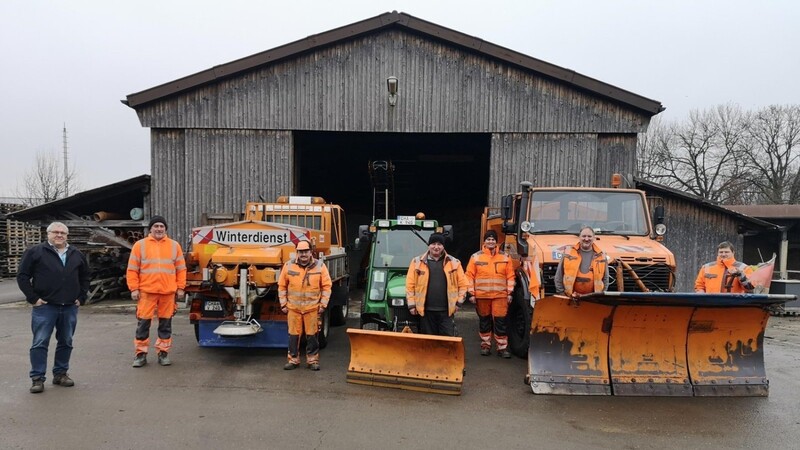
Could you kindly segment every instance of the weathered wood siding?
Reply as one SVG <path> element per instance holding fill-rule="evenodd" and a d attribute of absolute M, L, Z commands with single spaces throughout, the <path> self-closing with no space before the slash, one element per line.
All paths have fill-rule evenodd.
<path fill-rule="evenodd" d="M 251 72 L 136 108 L 143 126 L 155 128 L 227 128 L 297 130 L 426 132 L 463 132 L 634 133 L 645 131 L 650 116 L 646 114 L 495 60 L 397 29 L 389 29 L 375 34 L 358 37 L 333 46 L 270 65 Z M 400 79 L 397 107 L 388 107 L 386 78 L 393 75 Z"/>
<path fill-rule="evenodd" d="M 682 199 L 657 194 L 660 196 L 649 200 L 651 211 L 658 203 L 665 207 L 665 223 L 668 228 L 663 244 L 672 251 L 676 259 L 677 268 L 676 277 L 676 289 L 680 292 L 693 292 L 695 278 L 702 264 L 715 260 L 719 243 L 723 241 L 729 241 L 734 244 L 737 256 L 742 255 L 743 239 L 738 233 L 738 223 L 735 217 L 715 210 L 708 209 Z"/>
<path fill-rule="evenodd" d="M 169 223 L 170 235 L 183 243 L 187 242 L 189 229 L 200 224 L 204 213 L 234 213 L 243 211 L 245 201 L 258 200 L 260 196 L 271 201 L 279 195 L 289 195 L 292 190 L 293 170 L 292 157 L 293 139 L 290 131 L 191 129 L 185 130 L 153 129 L 152 134 L 152 153 L 153 174 L 152 179 L 153 199 L 152 214 L 163 214 Z"/>
<path fill-rule="evenodd" d="M 502 195 L 519 191 L 519 182 L 530 181 L 536 186 L 606 187 L 610 185 L 610 174 L 615 172 L 625 174 L 632 173 L 635 168 L 635 157 L 636 135 L 563 134 L 559 133 L 543 134 L 519 133 L 493 134 L 491 144 L 491 162 L 490 183 L 488 204 L 498 206 Z"/>

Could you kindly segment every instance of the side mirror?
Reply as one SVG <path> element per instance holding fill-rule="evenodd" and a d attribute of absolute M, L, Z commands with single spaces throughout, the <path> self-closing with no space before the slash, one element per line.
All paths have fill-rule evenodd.
<path fill-rule="evenodd" d="M 369 225 L 360 225 L 358 229 L 358 238 L 356 239 L 365 240 L 369 240 L 371 235 L 369 231 Z"/>
<path fill-rule="evenodd" d="M 447 243 L 452 242 L 454 238 L 453 231 L 453 226 L 451 225 L 443 225 L 442 227 L 443 231 L 442 233 L 444 236 Z"/>
<path fill-rule="evenodd" d="M 659 205 L 655 207 L 654 211 L 654 215 L 655 223 L 658 224 L 664 223 L 665 214 L 663 205 Z"/>
<path fill-rule="evenodd" d="M 502 197 L 501 202 L 501 218 L 505 221 L 512 219 L 513 195 L 507 195 Z"/>

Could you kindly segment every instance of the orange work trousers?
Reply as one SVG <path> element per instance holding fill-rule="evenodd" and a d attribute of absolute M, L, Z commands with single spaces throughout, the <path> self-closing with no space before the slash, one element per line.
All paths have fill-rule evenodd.
<path fill-rule="evenodd" d="M 134 344 L 136 354 L 143 353 L 147 353 L 149 348 L 149 335 L 152 319 L 157 313 L 158 321 L 158 338 L 155 344 L 155 348 L 159 351 L 169 352 L 172 343 L 171 334 L 171 321 L 177 309 L 175 293 L 167 294 L 157 294 L 140 292 L 140 297 L 137 303 L 137 308 L 136 312 L 137 320 L 137 326 Z"/>
<path fill-rule="evenodd" d="M 301 336 L 305 334 L 306 338 L 306 358 L 307 364 L 319 363 L 319 344 L 317 336 L 319 324 L 318 309 L 316 308 L 306 311 L 298 311 L 290 309 L 288 311 L 287 317 L 289 337 L 288 354 L 288 362 L 294 364 L 299 364 L 300 360 L 299 349 Z"/>
<path fill-rule="evenodd" d="M 508 301 L 507 297 L 491 299 L 478 298 L 476 302 L 476 311 L 479 317 L 479 333 L 482 349 L 491 349 L 491 343 L 493 336 L 498 351 L 506 350 L 508 343 L 506 318 L 508 313 Z"/>

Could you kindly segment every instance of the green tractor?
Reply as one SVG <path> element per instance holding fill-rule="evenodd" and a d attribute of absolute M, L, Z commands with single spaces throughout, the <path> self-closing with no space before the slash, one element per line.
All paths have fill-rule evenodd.
<path fill-rule="evenodd" d="M 369 258 L 366 273 L 365 295 L 362 302 L 360 328 L 383 331 L 401 331 L 407 326 L 414 332 L 418 332 L 418 316 L 411 316 L 406 305 L 406 277 L 409 265 L 413 258 L 422 254 L 427 250 L 427 240 L 433 232 L 443 233 L 447 242 L 452 240 L 453 233 L 451 225 L 440 226 L 437 221 L 425 219 L 424 214 L 419 213 L 415 216 L 399 216 L 395 219 L 376 219 L 369 225 L 359 226 L 359 236 L 356 242 L 357 248 L 369 242 Z"/>

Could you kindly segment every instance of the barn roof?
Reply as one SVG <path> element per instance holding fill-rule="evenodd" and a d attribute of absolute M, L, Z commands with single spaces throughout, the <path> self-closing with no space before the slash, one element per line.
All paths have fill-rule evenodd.
<path fill-rule="evenodd" d="M 359 36 L 393 28 L 398 28 L 439 41 L 519 67 L 633 108 L 652 116 L 664 110 L 661 103 L 567 69 L 483 40 L 406 14 L 393 11 L 368 19 L 337 28 L 221 65 L 127 96 L 123 103 L 133 108 L 224 79 L 236 76 L 248 71 Z"/>
<path fill-rule="evenodd" d="M 697 205 L 702 208 L 706 208 L 736 218 L 741 223 L 745 223 L 759 229 L 775 230 L 780 227 L 773 223 L 754 217 L 748 213 L 715 203 L 704 198 L 662 185 L 651 181 L 635 178 L 635 183 L 637 188 L 649 193 L 655 193 L 673 196 Z"/>

